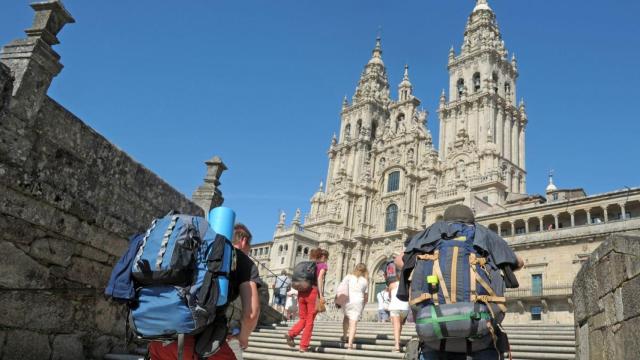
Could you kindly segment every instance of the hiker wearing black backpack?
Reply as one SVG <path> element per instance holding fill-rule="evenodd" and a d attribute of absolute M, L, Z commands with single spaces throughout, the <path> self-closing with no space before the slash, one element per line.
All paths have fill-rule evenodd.
<path fill-rule="evenodd" d="M 249 251 L 252 236 L 248 229 L 245 225 L 239 223 L 234 226 L 232 243 L 235 251 L 236 267 L 230 274 L 229 295 L 229 303 L 233 302 L 240 295 L 242 306 L 242 312 L 241 325 L 238 333 L 227 337 L 227 320 L 224 314 L 204 331 L 196 336 L 186 336 L 184 342 L 183 359 L 202 359 L 196 353 L 198 349 L 208 342 L 214 342 L 217 333 L 222 330 L 226 336 L 216 353 L 205 359 L 214 360 L 236 360 L 237 357 L 229 345 L 230 341 L 237 341 L 239 346 L 243 350 L 249 346 L 249 336 L 257 324 L 260 308 L 258 289 L 260 282 L 258 270 L 254 262 L 246 255 Z M 178 358 L 178 346 L 176 342 L 166 343 L 154 341 L 149 346 L 149 352 L 151 360 L 174 360 Z M 211 347 L 210 343 L 207 347 Z"/>
<path fill-rule="evenodd" d="M 296 264 L 292 277 L 292 287 L 298 291 L 298 302 L 299 320 L 285 335 L 286 342 L 291 348 L 295 347 L 295 337 L 302 333 L 299 349 L 300 352 L 308 352 L 315 319 L 317 313 L 325 311 L 324 286 L 324 281 L 326 273 L 328 269 L 327 263 L 329 252 L 318 247 L 310 252 L 310 261 L 306 261 Z"/>
<path fill-rule="evenodd" d="M 421 360 L 490 360 L 503 359 L 503 354 L 509 351 L 508 340 L 500 325 L 506 312 L 504 292 L 506 287 L 518 287 L 517 280 L 512 272 L 524 266 L 523 260 L 512 251 L 505 240 L 485 227 L 476 223 L 472 210 L 464 205 L 453 205 L 445 210 L 443 221 L 439 221 L 406 241 L 404 257 L 398 262 L 402 267 L 397 298 L 408 301 L 415 315 L 416 329 L 420 340 Z"/>

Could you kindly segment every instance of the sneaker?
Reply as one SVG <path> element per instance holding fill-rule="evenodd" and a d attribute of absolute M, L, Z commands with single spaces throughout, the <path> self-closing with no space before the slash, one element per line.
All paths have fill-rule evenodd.
<path fill-rule="evenodd" d="M 285 334 L 284 336 L 286 340 L 286 342 L 289 347 L 294 348 L 295 346 L 295 342 L 293 338 L 288 334 Z"/>

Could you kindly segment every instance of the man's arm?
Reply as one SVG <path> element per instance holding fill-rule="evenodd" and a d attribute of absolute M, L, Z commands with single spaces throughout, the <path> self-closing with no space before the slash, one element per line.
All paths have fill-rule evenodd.
<path fill-rule="evenodd" d="M 242 306 L 241 331 L 238 337 L 239 342 L 242 349 L 247 349 L 249 342 L 249 336 L 255 328 L 258 321 L 260 310 L 260 305 L 258 292 L 256 283 L 252 281 L 247 281 L 240 284 L 240 294 Z"/>

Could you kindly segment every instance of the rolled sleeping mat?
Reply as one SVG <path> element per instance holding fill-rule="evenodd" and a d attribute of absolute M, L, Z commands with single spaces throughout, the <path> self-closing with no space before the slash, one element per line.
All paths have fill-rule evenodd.
<path fill-rule="evenodd" d="M 208 218 L 209 223 L 213 230 L 217 233 L 225 236 L 227 239 L 232 240 L 234 223 L 235 223 L 235 213 L 232 209 L 225 207 L 217 207 L 210 210 Z"/>
<path fill-rule="evenodd" d="M 229 241 L 225 243 L 225 249 L 223 259 L 222 270 L 227 273 L 219 275 L 218 282 L 220 291 L 217 302 L 217 306 L 227 305 L 229 281 L 228 274 L 231 268 L 233 247 L 231 242 L 233 239 L 233 231 L 235 220 L 235 213 L 232 209 L 225 207 L 216 207 L 209 212 L 208 220 L 211 227 L 215 233 L 225 236 Z"/>

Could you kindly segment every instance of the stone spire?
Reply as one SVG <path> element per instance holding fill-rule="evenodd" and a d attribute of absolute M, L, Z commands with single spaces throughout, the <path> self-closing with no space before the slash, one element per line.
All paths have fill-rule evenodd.
<path fill-rule="evenodd" d="M 399 85 L 399 99 L 400 101 L 404 101 L 409 100 L 412 96 L 412 92 L 413 88 L 411 83 L 409 79 L 408 69 L 408 65 L 405 64 L 404 71 L 403 79 Z"/>
<path fill-rule="evenodd" d="M 498 52 L 502 58 L 505 56 L 506 52 L 493 10 L 489 6 L 486 0 L 477 0 L 476 4 L 469 18 L 466 26 L 461 54 L 462 57 L 480 50 L 492 49 Z"/>
<path fill-rule="evenodd" d="M 60 56 L 51 47 L 59 42 L 57 35 L 66 24 L 76 22 L 59 0 L 50 0 L 31 4 L 35 12 L 35 16 L 31 28 L 25 30 L 27 38 L 13 41 L 4 47 L 0 53 L 0 61 L 10 68 L 15 80 L 13 86 L 13 96 L 14 100 L 11 105 L 14 110 L 21 111 L 20 115 L 30 118 L 38 112 L 53 78 L 62 70 L 63 66 L 60 62 Z"/>
<path fill-rule="evenodd" d="M 376 43 L 372 52 L 372 56 L 365 67 L 362 73 L 355 92 L 353 99 L 354 104 L 367 101 L 373 101 L 385 106 L 390 100 L 390 94 L 388 80 L 382 56 L 381 38 L 378 36 L 376 39 Z"/>
<path fill-rule="evenodd" d="M 214 156 L 213 158 L 205 162 L 207 168 L 207 172 L 202 185 L 196 189 L 192 195 L 192 200 L 203 209 L 205 216 L 207 215 L 210 210 L 223 204 L 224 199 L 221 192 L 218 188 L 221 184 L 219 180 L 222 174 L 227 168 L 219 156 Z"/>
<path fill-rule="evenodd" d="M 549 181 L 549 183 L 547 187 L 546 188 L 546 192 L 549 193 L 557 190 L 557 188 L 553 182 L 553 170 L 550 170 L 548 177 Z"/>

